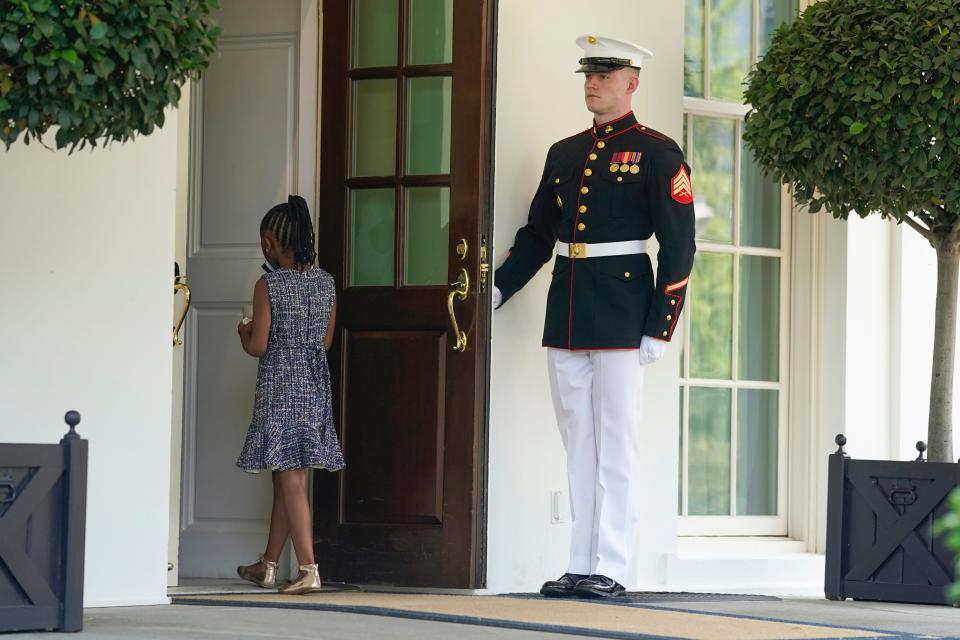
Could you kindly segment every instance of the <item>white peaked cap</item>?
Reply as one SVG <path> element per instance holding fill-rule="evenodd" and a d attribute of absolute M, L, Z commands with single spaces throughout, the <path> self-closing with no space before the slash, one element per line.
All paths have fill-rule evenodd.
<path fill-rule="evenodd" d="M 628 41 L 603 36 L 589 35 L 582 35 L 576 39 L 576 44 L 582 48 L 584 54 L 580 61 L 581 67 L 577 72 L 591 72 L 615 70 L 624 67 L 630 67 L 641 69 L 644 59 L 653 57 L 653 53 L 648 49 Z"/>

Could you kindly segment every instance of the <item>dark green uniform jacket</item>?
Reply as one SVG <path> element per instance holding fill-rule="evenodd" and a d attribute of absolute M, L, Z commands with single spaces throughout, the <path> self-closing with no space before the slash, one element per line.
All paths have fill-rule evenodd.
<path fill-rule="evenodd" d="M 571 350 L 637 348 L 645 334 L 668 342 L 674 333 L 684 301 L 695 250 L 694 208 L 690 171 L 677 144 L 664 135 L 638 124 L 632 112 L 619 119 L 584 131 L 554 144 L 549 150 L 540 184 L 531 204 L 528 223 L 517 232 L 510 255 L 494 276 L 504 302 L 525 285 L 552 256 L 556 242 L 587 243 L 588 257 L 580 260 L 557 255 L 548 296 L 543 345 Z M 589 244 L 648 239 L 654 232 L 660 245 L 656 278 L 647 254 L 589 257 Z"/>

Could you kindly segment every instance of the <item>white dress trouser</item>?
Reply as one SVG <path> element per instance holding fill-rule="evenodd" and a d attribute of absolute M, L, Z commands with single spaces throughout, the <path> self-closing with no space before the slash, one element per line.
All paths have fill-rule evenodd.
<path fill-rule="evenodd" d="M 638 350 L 610 350 L 570 351 L 550 348 L 547 352 L 552 396 L 557 420 L 567 457 L 572 524 L 571 549 L 567 572 L 578 574 L 600 574 L 624 584 L 628 567 L 639 529 L 641 497 L 638 469 L 644 367 Z"/>

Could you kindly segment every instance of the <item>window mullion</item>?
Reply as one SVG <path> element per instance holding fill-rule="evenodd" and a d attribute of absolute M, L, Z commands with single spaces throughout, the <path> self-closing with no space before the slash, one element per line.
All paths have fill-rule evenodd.
<path fill-rule="evenodd" d="M 730 471 L 731 484 L 730 489 L 731 515 L 736 517 L 738 441 L 738 404 L 740 375 L 739 374 L 740 311 L 741 287 L 740 270 L 741 266 L 740 237 L 741 212 L 742 206 L 741 171 L 742 157 L 740 139 L 742 132 L 742 121 L 738 119 L 735 123 L 734 150 L 734 166 L 733 187 L 734 191 L 732 219 L 733 247 L 732 257 L 733 267 L 732 333 L 731 338 L 732 350 L 731 355 L 733 388 L 731 392 Z"/>
<path fill-rule="evenodd" d="M 710 80 L 711 72 L 711 31 L 710 27 L 711 21 L 711 4 L 710 0 L 704 0 L 703 24 L 704 34 L 703 79 L 703 91 L 704 99 L 709 100 L 711 97 L 711 84 Z"/>
<path fill-rule="evenodd" d="M 731 391 L 731 408 L 730 431 L 730 515 L 736 517 L 737 513 L 737 480 L 738 471 L 737 467 L 738 451 L 738 403 L 739 391 L 735 383 Z"/>
<path fill-rule="evenodd" d="M 394 255 L 395 267 L 395 288 L 404 287 L 406 264 L 405 238 L 406 220 L 406 190 L 400 182 L 406 174 L 406 163 L 407 83 L 403 72 L 406 62 L 409 4 L 407 0 L 402 0 L 400 4 L 398 18 L 398 43 L 396 76 L 397 80 L 397 97 L 396 164 L 395 223 Z"/>
<path fill-rule="evenodd" d="M 741 241 L 740 227 L 742 220 L 742 191 L 741 187 L 742 181 L 742 136 L 743 120 L 737 119 L 735 123 L 734 175 L 733 177 L 734 185 L 734 205 L 732 230 L 733 234 L 733 245 L 738 253 L 741 246 Z"/>
<path fill-rule="evenodd" d="M 782 388 L 778 395 L 779 420 L 778 431 L 778 468 L 777 515 L 784 518 L 789 514 L 788 495 L 788 454 L 789 396 L 787 382 L 789 378 L 790 330 L 792 319 L 790 315 L 790 306 L 792 298 L 792 227 L 793 209 L 792 196 L 788 187 L 780 185 L 781 204 L 780 209 L 781 226 L 780 245 L 784 255 L 780 260 L 781 291 L 780 308 L 780 341 L 779 345 L 780 369 L 778 380 Z"/>
<path fill-rule="evenodd" d="M 742 146 L 740 142 L 742 131 L 742 120 L 738 119 L 735 122 L 734 150 L 733 201 L 732 223 L 733 265 L 732 333 L 731 338 L 732 348 L 731 359 L 732 365 L 731 378 L 734 384 L 731 393 L 730 448 L 730 515 L 737 516 L 738 436 L 739 367 L 740 317 L 741 281 L 740 274 L 741 265 L 740 244 L 740 233 L 742 202 L 741 175 L 742 169 Z"/>
<path fill-rule="evenodd" d="M 683 445 L 680 459 L 682 479 L 682 508 L 681 513 L 684 517 L 689 513 L 689 449 L 690 445 L 689 428 L 690 386 L 686 386 L 683 401 L 681 420 L 682 439 Z M 686 305 L 686 311 L 684 315 L 683 356 L 682 371 L 685 377 L 691 377 L 691 337 L 692 327 L 691 323 L 692 311 L 695 305 L 693 292 L 696 286 L 696 280 L 691 278 Z M 694 117 L 687 115 L 687 144 L 686 148 L 688 161 L 692 163 L 692 159 L 694 155 L 694 138 L 693 133 Z"/>
<path fill-rule="evenodd" d="M 690 396 L 691 386 L 684 387 L 682 415 L 682 423 L 681 427 L 682 431 L 683 446 L 681 451 L 682 495 L 682 509 L 681 514 L 685 516 L 689 514 L 689 449 L 690 445 L 689 428 L 689 418 Z"/>
<path fill-rule="evenodd" d="M 742 160 L 741 145 L 739 141 L 742 131 L 742 121 L 737 121 L 735 128 L 735 154 L 733 183 L 734 193 L 734 209 L 732 213 L 733 245 L 732 257 L 733 261 L 733 275 L 732 328 L 732 365 L 731 380 L 739 381 L 739 304 L 741 292 L 740 287 L 740 231 L 742 200 L 741 180 Z"/>
<path fill-rule="evenodd" d="M 752 26 L 751 49 L 751 59 L 752 63 L 751 68 L 758 61 L 759 49 L 759 24 L 760 0 L 753 0 L 752 15 Z"/>
<path fill-rule="evenodd" d="M 732 347 L 731 360 L 732 367 L 731 376 L 732 385 L 731 396 L 730 441 L 730 487 L 731 503 L 730 512 L 732 516 L 736 516 L 737 457 L 738 437 L 737 429 L 738 421 L 739 353 L 739 324 L 740 320 L 739 303 L 741 294 L 740 287 L 740 258 L 739 253 L 735 251 L 732 255 L 733 265 L 733 286 L 731 343 Z"/>

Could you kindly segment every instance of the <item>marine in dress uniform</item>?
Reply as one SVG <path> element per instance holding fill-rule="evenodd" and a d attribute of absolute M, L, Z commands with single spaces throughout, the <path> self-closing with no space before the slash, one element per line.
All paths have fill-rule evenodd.
<path fill-rule="evenodd" d="M 641 443 L 641 396 L 645 365 L 660 357 L 675 331 L 684 302 L 695 250 L 693 195 L 690 170 L 678 145 L 670 138 L 637 122 L 629 106 L 630 95 L 620 96 L 623 111 L 553 145 L 548 151 L 543 174 L 531 205 L 527 224 L 518 231 L 507 260 L 495 271 L 494 303 L 498 308 L 524 286 L 555 253 L 542 342 L 548 349 L 548 364 L 554 406 L 567 457 L 573 527 L 568 571 L 557 580 L 546 582 L 540 592 L 552 596 L 615 596 L 621 594 L 640 523 L 642 469 L 637 467 Z M 576 42 L 585 50 L 578 73 L 599 74 L 603 81 L 617 73 L 629 74 L 653 54 L 635 44 L 607 37 L 581 36 Z M 646 242 L 654 233 L 659 243 L 656 275 L 646 252 Z M 586 105 L 599 117 L 599 107 L 591 107 L 589 74 Z"/>

